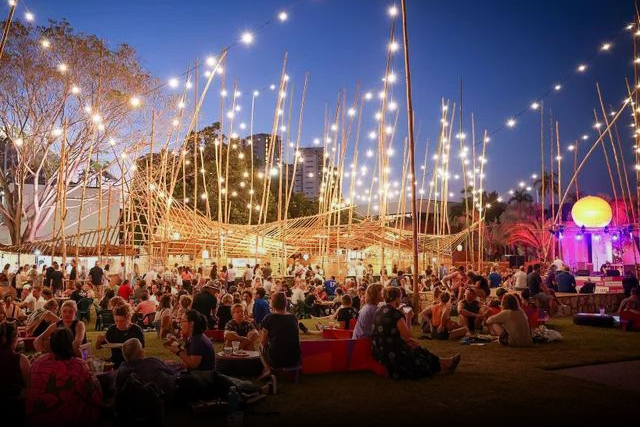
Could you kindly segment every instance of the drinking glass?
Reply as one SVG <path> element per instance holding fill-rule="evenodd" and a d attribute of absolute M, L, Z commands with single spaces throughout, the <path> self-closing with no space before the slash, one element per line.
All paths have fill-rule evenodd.
<path fill-rule="evenodd" d="M 233 347 L 226 347 L 226 345 L 223 349 L 224 354 L 227 356 L 231 355 L 233 351 Z"/>
<path fill-rule="evenodd" d="M 232 345 L 233 353 L 237 353 L 239 351 L 240 347 L 240 341 L 232 341 Z"/>
<path fill-rule="evenodd" d="M 102 373 L 104 369 L 104 362 L 103 360 L 98 358 L 94 358 L 92 361 L 92 363 L 93 369 L 95 373 Z"/>

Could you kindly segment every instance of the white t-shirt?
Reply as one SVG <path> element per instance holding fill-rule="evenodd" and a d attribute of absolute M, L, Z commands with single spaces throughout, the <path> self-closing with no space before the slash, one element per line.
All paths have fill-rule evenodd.
<path fill-rule="evenodd" d="M 32 311 L 34 311 L 44 307 L 46 300 L 41 296 L 37 299 L 30 293 L 25 299 L 24 301 L 26 306 L 27 307 Z"/>
<path fill-rule="evenodd" d="M 359 265 L 355 267 L 356 276 L 359 277 L 363 277 L 366 270 L 364 266 L 363 265 Z"/>
<path fill-rule="evenodd" d="M 527 275 L 524 271 L 518 270 L 514 275 L 515 283 L 515 287 L 521 289 L 527 288 Z"/>
<path fill-rule="evenodd" d="M 245 281 L 251 281 L 253 278 L 253 269 L 249 267 L 250 268 L 246 268 L 243 276 Z"/>
<path fill-rule="evenodd" d="M 305 295 L 303 290 L 299 288 L 294 288 L 292 291 L 292 295 L 291 300 L 293 304 L 301 303 L 302 302 L 303 303 L 305 299 Z"/>
<path fill-rule="evenodd" d="M 229 282 L 233 282 L 235 281 L 236 273 L 235 269 L 231 268 L 230 267 L 227 271 L 227 281 Z"/>
<path fill-rule="evenodd" d="M 268 295 L 271 293 L 272 283 L 266 280 L 263 283 L 263 287 Z"/>

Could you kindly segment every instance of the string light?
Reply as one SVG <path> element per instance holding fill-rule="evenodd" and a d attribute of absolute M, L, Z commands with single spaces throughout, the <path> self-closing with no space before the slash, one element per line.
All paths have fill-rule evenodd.
<path fill-rule="evenodd" d="M 32 12 L 26 12 L 24 16 L 25 16 L 25 19 L 29 22 L 33 22 L 35 18 Z"/>
<path fill-rule="evenodd" d="M 179 80 L 176 78 L 173 78 L 169 79 L 168 83 L 171 88 L 177 88 L 179 85 Z"/>
<path fill-rule="evenodd" d="M 13 140 L 14 144 L 19 147 L 23 145 L 23 139 L 21 138 L 15 138 L 17 139 Z"/>
<path fill-rule="evenodd" d="M 70 91 L 74 94 L 79 94 L 81 90 L 80 89 L 78 86 L 74 85 L 72 85 Z"/>
<path fill-rule="evenodd" d="M 43 48 L 46 49 L 50 48 L 51 44 L 51 42 L 47 39 L 42 39 L 40 43 Z"/>
<path fill-rule="evenodd" d="M 261 94 L 260 93 L 258 90 L 254 90 L 253 92 L 253 96 L 256 97 L 257 97 Z"/>
<path fill-rule="evenodd" d="M 253 43 L 254 39 L 254 35 L 250 32 L 244 32 L 241 36 L 241 42 L 246 45 L 250 45 Z"/>
<path fill-rule="evenodd" d="M 560 91 L 562 89 L 562 85 L 558 84 L 557 83 L 554 87 L 555 92 L 556 91 Z"/>
<path fill-rule="evenodd" d="M 288 15 L 286 11 L 281 11 L 278 15 L 278 19 L 282 22 L 284 22 L 288 19 Z"/>
<path fill-rule="evenodd" d="M 214 56 L 209 56 L 206 60 L 206 64 L 211 67 L 215 66 L 216 62 L 216 60 Z"/>
<path fill-rule="evenodd" d="M 515 127 L 516 123 L 516 120 L 512 118 L 508 120 L 507 119 L 506 125 L 510 128 L 511 128 Z"/>
<path fill-rule="evenodd" d="M 395 5 L 393 5 L 388 8 L 388 12 L 389 16 L 394 17 L 396 17 L 397 16 L 399 12 L 397 6 Z"/>
<path fill-rule="evenodd" d="M 575 146 L 574 145 L 570 145 L 566 148 L 570 151 L 574 151 L 575 150 Z"/>
<path fill-rule="evenodd" d="M 373 98 L 373 94 L 371 92 L 367 92 L 365 95 L 365 100 L 371 100 Z"/>
<path fill-rule="evenodd" d="M 540 107 L 540 104 L 537 102 L 533 102 L 531 105 L 531 109 L 536 110 Z"/>
<path fill-rule="evenodd" d="M 391 52 L 395 52 L 398 51 L 399 48 L 399 44 L 395 41 L 394 41 L 390 43 L 388 47 Z"/>
<path fill-rule="evenodd" d="M 601 47 L 602 52 L 603 51 L 607 51 L 610 50 L 611 46 L 611 44 L 609 43 L 603 43 Z"/>
<path fill-rule="evenodd" d="M 583 64 L 582 64 L 580 65 L 579 65 L 577 69 L 579 73 L 580 72 L 585 72 L 587 68 L 587 66 Z"/>
<path fill-rule="evenodd" d="M 57 69 L 59 72 L 64 74 L 65 73 L 68 71 L 68 66 L 64 63 L 60 63 L 59 65 L 58 63 Z"/>
<path fill-rule="evenodd" d="M 135 108 L 136 107 L 140 106 L 141 102 L 140 98 L 136 96 L 134 96 L 130 98 L 130 105 Z"/>

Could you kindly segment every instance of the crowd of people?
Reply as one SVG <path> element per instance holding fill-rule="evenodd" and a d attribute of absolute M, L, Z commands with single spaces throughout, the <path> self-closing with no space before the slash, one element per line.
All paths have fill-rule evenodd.
<path fill-rule="evenodd" d="M 300 334 L 319 334 L 324 326 L 319 322 L 313 332 L 298 320 L 308 316 L 328 319 L 330 327 L 351 330 L 353 339 L 371 339 L 372 355 L 394 379 L 431 377 L 439 372 L 454 372 L 460 360 L 460 354 L 445 358 L 434 355 L 419 344 L 410 333 L 414 317 L 411 296 L 414 291 L 411 275 L 394 265 L 390 274 L 384 268 L 376 278 L 372 266 L 356 263 L 354 277 L 340 281 L 317 266 L 296 262 L 288 270 L 292 277 L 275 277 L 270 264 L 248 266 L 238 273 L 232 263 L 219 269 L 215 262 L 208 271 L 175 265 L 170 268 L 152 268 L 143 275 L 134 268 L 133 283 L 124 276 L 114 283 L 105 279 L 106 272 L 97 262 L 82 280 L 81 273 L 67 278 L 67 289 L 59 290 L 53 281 L 33 279 L 24 270 L 1 277 L 3 298 L 0 307 L 0 374 L 8 381 L 6 401 L 24 396 L 24 412 L 30 424 L 40 424 L 47 419 L 84 419 L 100 417 L 102 396 L 109 390 L 102 390 L 86 363 L 87 327 L 79 316 L 79 302 L 95 298 L 98 311 L 107 310 L 113 315 L 113 323 L 95 339 L 95 349 L 110 348 L 112 364 L 117 371 L 114 392 L 116 400 L 133 372 L 144 381 L 156 384 L 167 399 L 193 399 L 207 394 L 220 395 L 234 385 L 247 393 L 267 393 L 275 390 L 275 370 L 300 365 Z M 517 347 L 532 345 L 530 316 L 542 309 L 552 312 L 557 304 L 555 293 L 575 287 L 575 279 L 564 265 L 551 265 L 543 277 L 540 265 L 535 264 L 526 272 L 521 268 L 503 271 L 492 265 L 484 274 L 462 266 L 429 268 L 420 275 L 419 291 L 432 291 L 433 301 L 416 316 L 425 338 L 455 341 L 478 332 L 493 335 L 504 345 Z M 215 372 L 215 350 L 205 331 L 222 330 L 226 347 L 237 340 L 242 350 L 258 351 L 264 370 L 257 380 L 269 381 L 262 388 Z M 168 350 L 176 355 L 180 364 L 172 365 L 154 357 L 145 357 L 144 349 L 147 339 L 160 339 Z M 629 295 L 620 307 L 620 311 L 637 314 L 640 307 L 637 278 L 627 273 L 625 288 Z M 16 350 L 19 327 L 24 335 L 34 337 L 33 346 L 41 356 L 31 361 Z M 144 330 L 156 330 L 156 336 L 145 335 Z"/>

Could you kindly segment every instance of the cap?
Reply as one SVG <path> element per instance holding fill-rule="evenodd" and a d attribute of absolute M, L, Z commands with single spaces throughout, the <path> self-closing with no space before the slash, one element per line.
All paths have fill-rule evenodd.
<path fill-rule="evenodd" d="M 23 287 L 23 289 L 31 289 L 31 285 L 27 284 L 26 283 Z"/>

